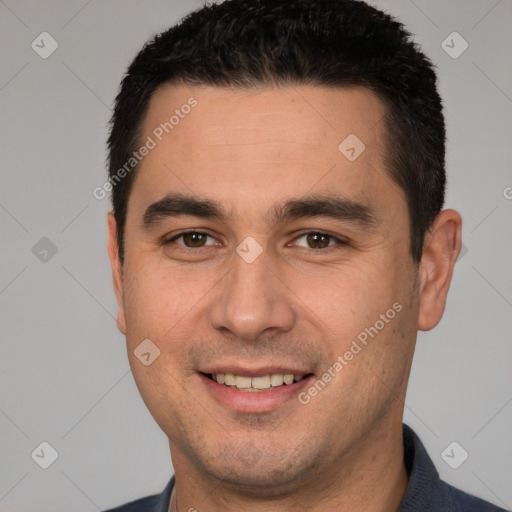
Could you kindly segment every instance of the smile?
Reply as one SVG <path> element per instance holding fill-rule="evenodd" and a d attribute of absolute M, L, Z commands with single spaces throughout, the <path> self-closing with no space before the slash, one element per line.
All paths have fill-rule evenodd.
<path fill-rule="evenodd" d="M 277 410 L 286 404 L 298 404 L 297 397 L 302 390 L 307 388 L 314 377 L 314 373 L 308 373 L 299 370 L 271 368 L 255 370 L 228 368 L 223 369 L 220 368 L 198 373 L 201 382 L 209 396 L 222 406 L 232 411 L 244 413 L 266 413 Z"/>
<path fill-rule="evenodd" d="M 305 374 L 290 374 L 275 373 L 266 375 L 250 377 L 252 376 L 235 375 L 230 373 L 215 373 L 207 376 L 212 380 L 224 386 L 246 392 L 261 392 L 286 385 L 290 385 L 301 380 Z"/>

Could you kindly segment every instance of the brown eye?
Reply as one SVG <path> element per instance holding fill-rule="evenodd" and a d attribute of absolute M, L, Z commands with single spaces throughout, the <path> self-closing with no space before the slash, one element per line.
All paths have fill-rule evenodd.
<path fill-rule="evenodd" d="M 309 246 L 314 249 L 321 249 L 329 246 L 331 241 L 332 237 L 319 233 L 310 233 L 306 235 L 306 239 Z"/>
<path fill-rule="evenodd" d="M 205 233 L 193 231 L 185 232 L 177 235 L 168 241 L 167 240 L 166 245 L 171 244 L 175 244 L 184 246 L 188 248 L 200 248 L 212 245 L 215 245 L 215 241 L 212 237 Z"/>
<path fill-rule="evenodd" d="M 188 247 L 201 247 L 205 245 L 208 235 L 202 233 L 192 232 L 190 233 L 186 233 L 182 235 L 184 244 Z"/>
<path fill-rule="evenodd" d="M 311 231 L 304 233 L 296 238 L 294 241 L 295 245 L 303 248 L 317 250 L 335 248 L 334 246 L 344 246 L 348 244 L 348 240 L 336 237 L 327 233 Z"/>

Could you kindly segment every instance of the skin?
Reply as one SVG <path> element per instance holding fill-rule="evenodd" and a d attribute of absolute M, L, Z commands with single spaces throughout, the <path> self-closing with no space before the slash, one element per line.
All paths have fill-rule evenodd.
<path fill-rule="evenodd" d="M 165 84 L 154 93 L 143 126 L 143 140 L 192 96 L 199 104 L 143 159 L 128 202 L 124 265 L 119 260 L 114 216 L 109 214 L 109 251 L 118 305 L 118 328 L 126 335 L 128 355 L 134 378 L 148 409 L 168 437 L 177 482 L 172 506 L 184 510 L 267 511 L 308 510 L 393 511 L 398 508 L 407 487 L 401 425 L 406 388 L 418 330 L 431 330 L 441 318 L 461 239 L 461 218 L 453 209 L 440 212 L 426 238 L 421 263 L 412 261 L 409 244 L 409 217 L 404 193 L 384 170 L 384 106 L 374 94 L 362 88 L 337 90 L 311 86 L 240 90 Z M 267 413 L 242 413 L 217 402 L 206 390 L 198 372 L 211 365 L 282 366 L 305 369 L 317 379 L 348 349 L 356 336 L 377 321 L 396 302 L 403 308 L 306 406 L 294 398 Z M 324 216 L 270 222 L 268 214 L 274 206 L 290 199 L 336 194 L 369 207 L 376 221 L 371 226 Z M 220 202 L 231 215 L 224 220 L 183 216 L 162 218 L 145 230 L 141 221 L 147 208 L 171 192 Z M 133 352 L 146 337 L 159 347 L 160 355 L 150 366 L 143 366 Z M 365 143 L 365 151 L 352 163 L 337 148 L 350 133 Z M 206 246 L 186 249 L 184 238 L 164 243 L 189 228 L 211 235 Z M 248 264 L 234 250 L 247 237 L 253 237 L 263 249 L 260 257 Z M 348 243 L 329 238 L 328 248 L 311 248 L 303 232 L 325 232 Z"/>

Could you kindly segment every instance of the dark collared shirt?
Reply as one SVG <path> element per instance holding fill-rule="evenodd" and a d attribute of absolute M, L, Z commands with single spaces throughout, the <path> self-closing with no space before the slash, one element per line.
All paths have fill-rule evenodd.
<path fill-rule="evenodd" d="M 442 481 L 433 463 L 420 440 L 410 427 L 403 425 L 404 459 L 409 478 L 409 482 L 406 493 L 397 512 L 504 512 L 505 510 L 474 496 L 468 494 Z M 171 494 L 174 484 L 174 475 L 161 494 L 140 499 L 105 512 L 168 512 Z"/>

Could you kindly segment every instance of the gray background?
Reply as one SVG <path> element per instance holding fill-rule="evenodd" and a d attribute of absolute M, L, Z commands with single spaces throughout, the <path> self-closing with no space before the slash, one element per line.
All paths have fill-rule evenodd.
<path fill-rule="evenodd" d="M 1 245 L 0 303 L 2 335 L 0 415 L 1 446 L 0 511 L 94 511 L 161 490 L 172 473 L 167 441 L 145 408 L 129 370 L 124 340 L 115 326 L 116 307 L 107 257 L 105 216 L 110 204 L 93 198 L 92 189 L 105 183 L 106 125 L 122 73 L 143 43 L 153 34 L 166 28 L 187 12 L 202 4 L 198 1 L 0 0 L 0 104 L 2 124 L 2 185 L 0 193 Z M 444 319 L 433 332 L 420 333 L 407 400 L 405 420 L 418 432 L 445 480 L 509 509 L 512 505 L 512 448 L 511 245 L 512 202 L 511 149 L 512 74 L 509 55 L 512 44 L 512 4 L 511 0 L 452 1 L 386 1 L 377 3 L 403 20 L 439 69 L 441 92 L 445 102 L 449 142 L 447 164 L 449 179 L 447 206 L 458 209 L 464 217 L 464 253 L 457 265 Z M 30 456 L 43 440 L 51 444 L 60 456 L 47 470 L 41 468 Z M 457 470 L 447 464 L 440 453 L 455 440 L 470 456 Z M 30 46 L 46 30 L 60 45 L 52 55 L 43 60 Z M 470 44 L 457 59 L 449 55 L 441 44 L 455 30 Z M 452 36 L 446 43 L 452 53 L 460 51 L 463 41 Z M 58 251 L 54 254 L 42 238 L 49 238 Z M 455 448 L 453 459 L 460 457 L 460 448 Z"/>

